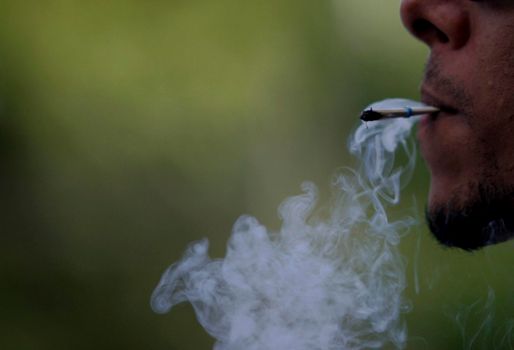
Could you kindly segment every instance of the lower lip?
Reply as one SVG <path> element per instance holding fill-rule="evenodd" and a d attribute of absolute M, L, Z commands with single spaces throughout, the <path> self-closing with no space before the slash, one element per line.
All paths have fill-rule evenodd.
<path fill-rule="evenodd" d="M 442 123 L 445 124 L 447 120 L 455 118 L 459 113 L 449 113 L 445 111 L 441 111 L 435 114 L 430 114 L 421 116 L 418 127 L 418 139 L 421 141 L 426 138 L 433 138 L 436 126 Z M 442 122 L 438 122 L 439 119 Z M 426 135 L 430 133 L 432 135 Z"/>
<path fill-rule="evenodd" d="M 444 112 L 440 112 L 436 114 L 429 114 L 421 116 L 420 120 L 418 124 L 418 131 L 417 135 L 420 142 L 423 142 L 423 139 L 428 138 L 432 138 L 427 135 L 427 134 L 431 132 L 430 130 L 434 128 L 435 123 L 441 116 L 442 114 L 444 117 Z"/>
<path fill-rule="evenodd" d="M 420 127 L 428 127 L 428 125 L 434 122 L 437 116 L 432 114 L 427 114 L 422 116 L 421 117 L 419 123 Z"/>

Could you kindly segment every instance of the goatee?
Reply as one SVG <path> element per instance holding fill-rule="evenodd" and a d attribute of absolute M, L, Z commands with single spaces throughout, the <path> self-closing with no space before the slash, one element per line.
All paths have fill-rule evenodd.
<path fill-rule="evenodd" d="M 512 190 L 506 191 L 490 186 L 479 185 L 474 199 L 465 205 L 457 205 L 451 200 L 445 205 L 435 206 L 426 210 L 426 220 L 431 231 L 437 240 L 443 245 L 449 247 L 455 247 L 470 251 L 476 250 L 486 246 L 506 241 L 514 237 L 514 208 L 513 204 L 514 194 Z"/>

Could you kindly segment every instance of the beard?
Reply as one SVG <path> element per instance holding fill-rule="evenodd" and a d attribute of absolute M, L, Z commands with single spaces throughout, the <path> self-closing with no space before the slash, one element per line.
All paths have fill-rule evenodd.
<path fill-rule="evenodd" d="M 428 225 L 431 232 L 438 242 L 447 247 L 454 247 L 469 251 L 477 250 L 486 246 L 506 241 L 514 237 L 514 187 L 497 183 L 497 175 L 502 171 L 495 153 L 487 139 L 481 139 L 481 127 L 475 123 L 478 119 L 475 114 L 473 100 L 462 83 L 458 83 L 456 79 L 451 79 L 444 75 L 438 62 L 437 57 L 431 56 L 425 68 L 424 80 L 426 84 L 437 87 L 441 93 L 449 97 L 460 108 L 459 113 L 463 115 L 470 129 L 476 132 L 476 139 L 479 145 L 475 150 L 479 163 L 484 165 L 482 174 L 478 177 L 482 181 L 470 183 L 464 191 L 460 191 L 443 203 L 431 203 L 425 212 Z M 465 200 L 462 200 L 462 193 L 466 193 Z"/>
<path fill-rule="evenodd" d="M 502 189 L 497 186 L 487 185 L 477 185 L 472 193 L 476 194 L 465 204 L 456 205 L 457 200 L 451 200 L 444 205 L 434 205 L 426 210 L 426 220 L 433 235 L 443 246 L 460 248 L 467 251 L 477 250 L 486 246 L 506 241 L 514 237 L 514 188 Z"/>

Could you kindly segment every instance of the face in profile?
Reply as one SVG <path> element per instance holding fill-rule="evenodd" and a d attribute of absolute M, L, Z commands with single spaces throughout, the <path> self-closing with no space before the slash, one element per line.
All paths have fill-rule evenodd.
<path fill-rule="evenodd" d="M 469 250 L 504 241 L 514 236 L 514 2 L 505 0 L 476 1 L 468 0 L 402 0 L 401 15 L 405 26 L 412 34 L 429 46 L 430 52 L 421 89 L 422 101 L 442 109 L 437 115 L 424 117 L 419 125 L 418 134 L 421 151 L 430 171 L 431 179 L 427 213 L 429 227 L 437 239 L 446 246 L 458 247 Z"/>

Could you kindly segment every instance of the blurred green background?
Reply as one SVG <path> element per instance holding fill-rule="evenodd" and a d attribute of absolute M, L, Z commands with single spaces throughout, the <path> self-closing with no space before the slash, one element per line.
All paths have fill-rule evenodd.
<path fill-rule="evenodd" d="M 269 227 L 279 228 L 276 208 L 283 198 L 298 193 L 302 180 L 314 180 L 326 200 L 331 176 L 339 166 L 355 164 L 346 151 L 346 140 L 357 123 L 358 112 L 371 101 L 396 96 L 416 98 L 427 49 L 408 35 L 399 23 L 398 0 L 318 1 L 296 0 L 192 0 L 106 1 L 88 0 L 35 1 L 1 0 L 0 7 L 0 349 L 211 349 L 213 342 L 197 324 L 191 308 L 184 303 L 165 316 L 152 313 L 148 299 L 166 266 L 180 258 L 188 242 L 208 236 L 213 257 L 221 257 L 233 222 L 241 213 L 253 214 Z M 412 310 L 406 316 L 409 328 L 409 349 L 510 349 L 514 310 L 511 243 L 468 254 L 441 248 L 430 238 L 423 224 L 402 241 L 401 248 L 406 260 Z M 420 161 L 412 183 L 404 193 L 401 210 L 408 212 L 415 201 L 421 222 L 428 184 L 428 173 Z"/>

